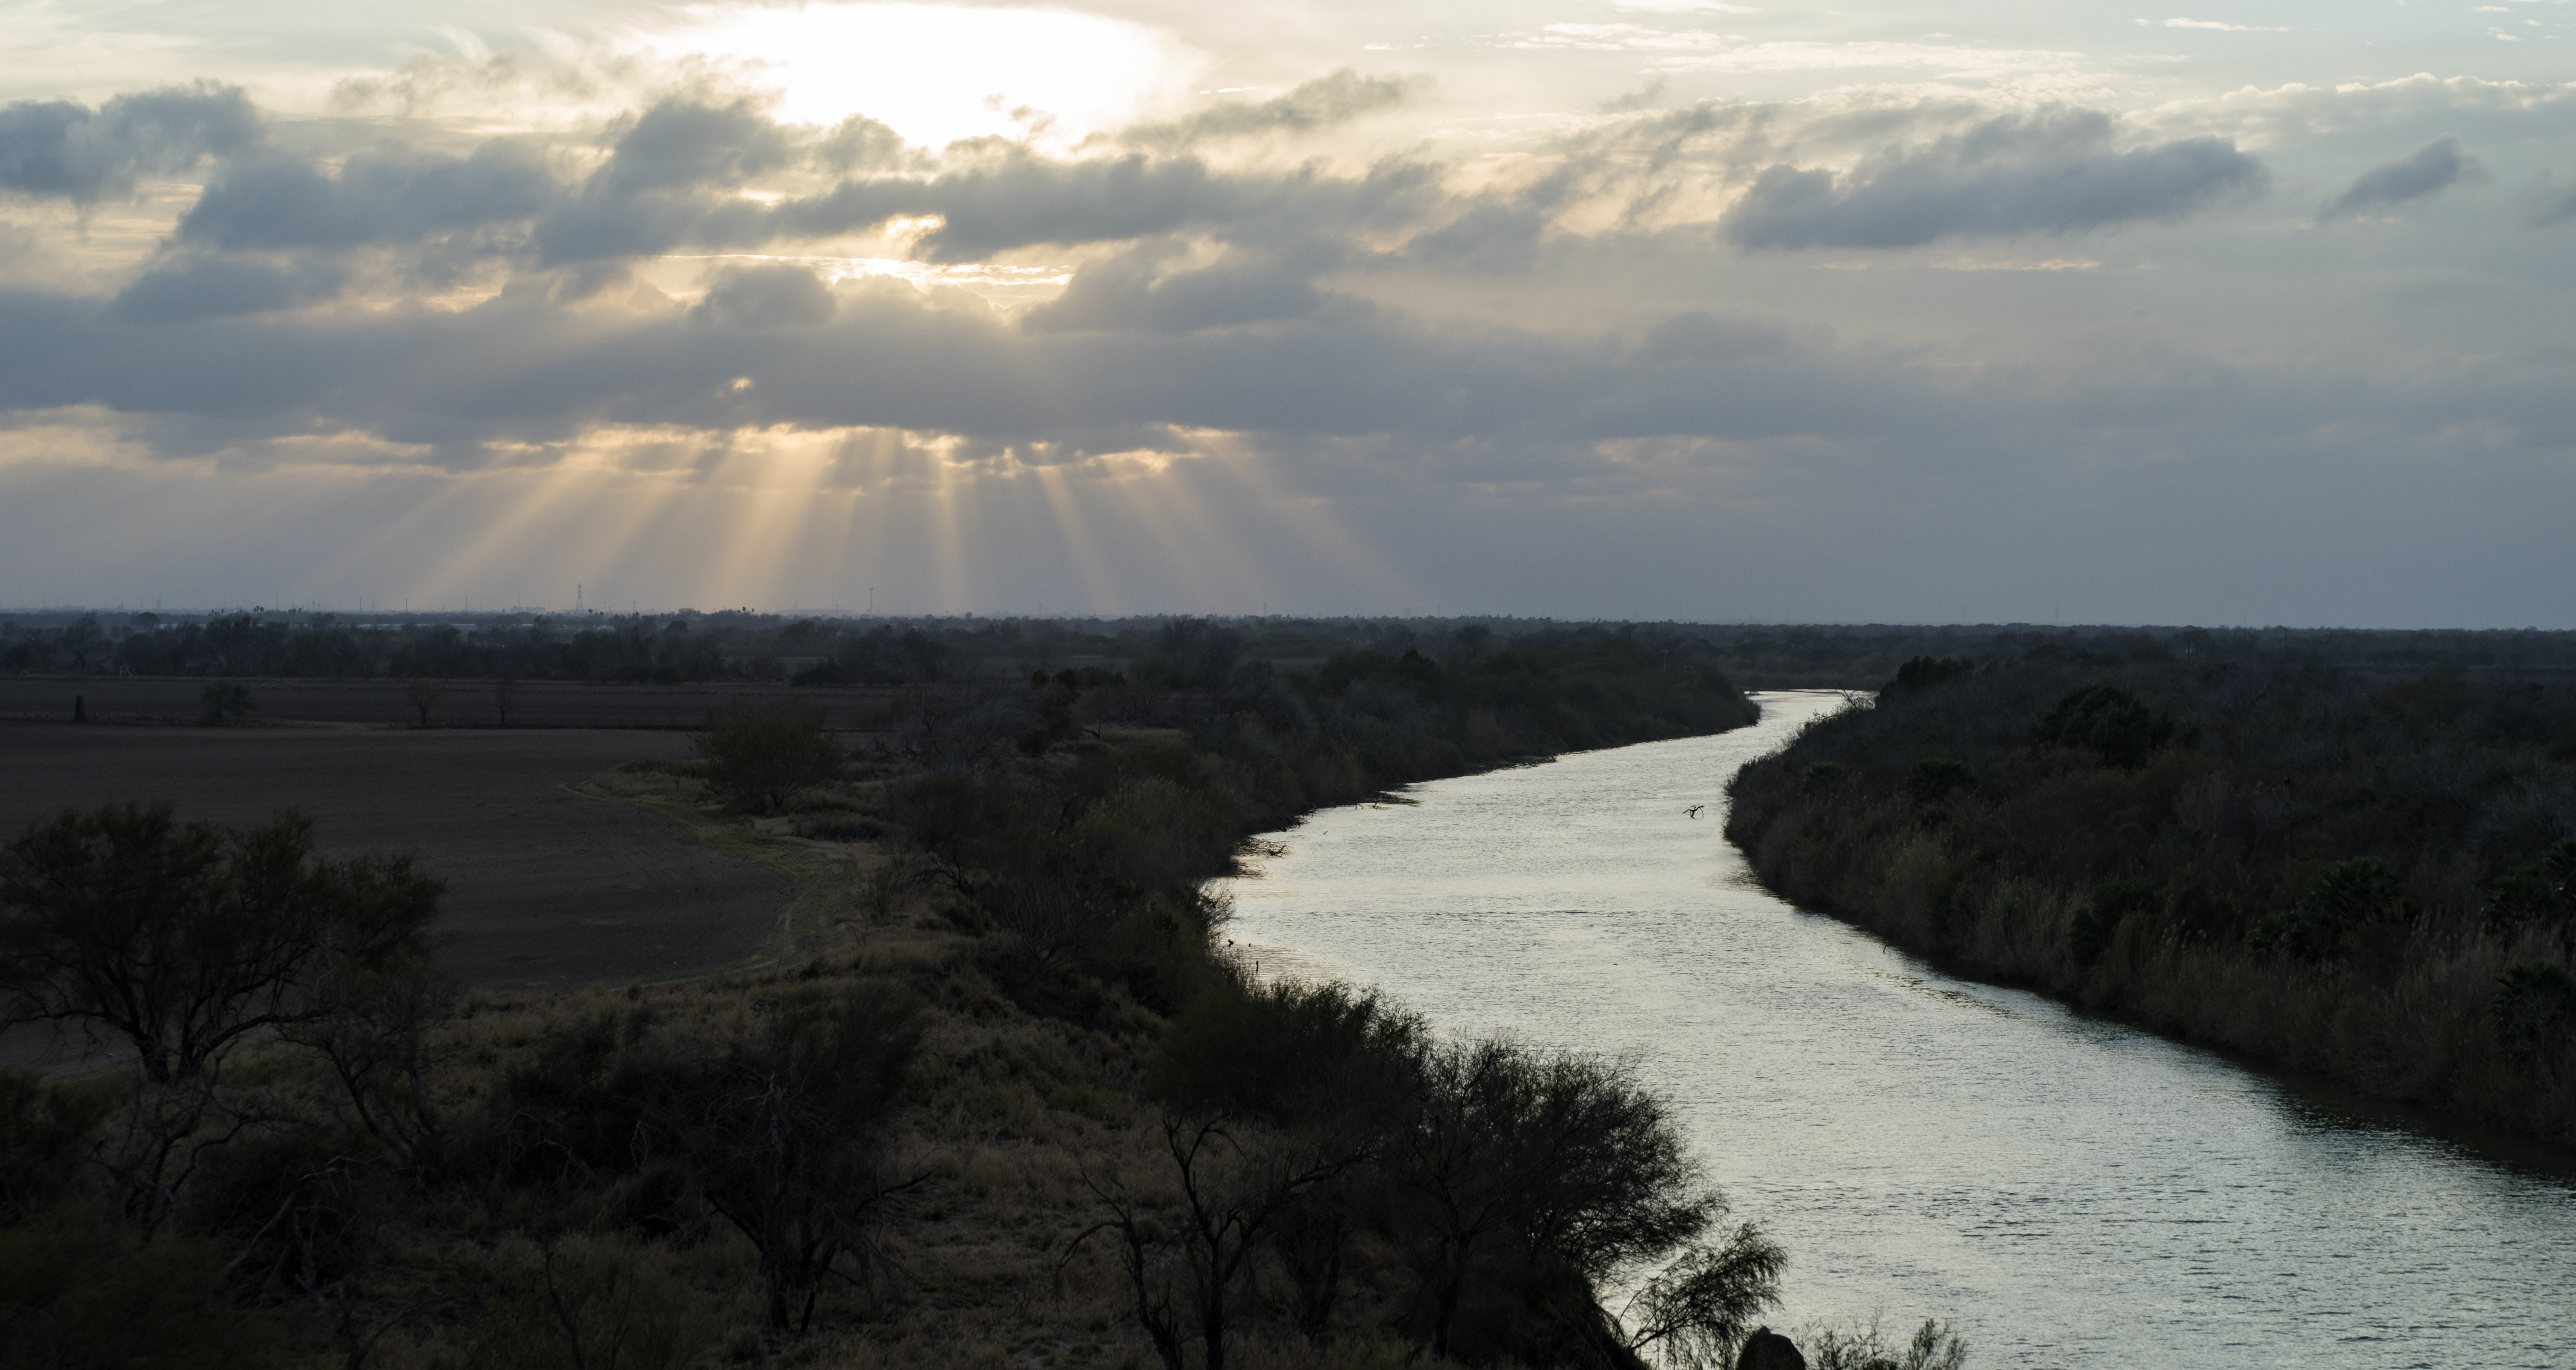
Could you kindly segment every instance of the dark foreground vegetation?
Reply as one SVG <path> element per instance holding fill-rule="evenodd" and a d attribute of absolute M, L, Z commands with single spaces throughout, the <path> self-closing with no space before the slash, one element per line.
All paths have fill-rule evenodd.
<path fill-rule="evenodd" d="M 320 858 L 303 819 L 223 831 L 146 804 L 62 814 L 0 853 L 0 973 L 15 1017 L 91 1036 L 121 1063 L 65 1080 L 0 1074 L 0 1362 L 12 1366 L 678 1367 L 727 1365 L 1608 1366 L 1756 1364 L 1780 1339 L 1754 1333 L 1788 1258 L 1702 1182 L 1663 1105 L 1615 1061 L 1437 1037 L 1399 1008 L 1340 987 L 1257 983 L 1221 953 L 1225 908 L 1203 889 L 1261 829 L 1379 787 L 1557 750 L 1736 727 L 1752 712 L 1725 677 L 1633 632 L 1571 631 L 1501 647 L 1477 638 L 1335 655 L 1308 673 L 1248 664 L 1205 624 L 1173 633 L 1157 667 L 1091 674 L 1072 668 L 919 697 L 897 732 L 852 748 L 788 706 L 719 715 L 686 762 L 639 763 L 594 781 L 596 793 L 663 809 L 695 835 L 797 872 L 804 883 L 774 956 L 706 979 L 520 998 L 456 994 L 435 965 L 436 876 L 398 857 Z M 1805 1338 L 1810 1366 L 1957 1366 L 1959 1341 L 1931 1324 L 1910 1341 L 1828 1327 Z"/>
<path fill-rule="evenodd" d="M 2526 635 L 2526 654 L 2392 652 L 2381 642 L 2291 644 L 2266 634 L 2198 635 L 2041 646 L 1995 660 L 1922 657 L 1904 664 L 1881 693 L 1809 728 L 1786 752 L 1746 768 L 1734 782 L 1729 832 L 1772 888 L 1951 964 L 2415 1103 L 2576 1145 L 2576 676 L 2552 668 L 2561 635 Z"/>

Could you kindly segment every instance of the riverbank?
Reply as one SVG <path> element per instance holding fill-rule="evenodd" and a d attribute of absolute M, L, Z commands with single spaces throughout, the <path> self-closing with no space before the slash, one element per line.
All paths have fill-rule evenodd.
<path fill-rule="evenodd" d="M 1405 805 L 1323 811 L 1280 837 L 1285 850 L 1225 887 L 1239 909 L 1228 933 L 1266 965 L 1368 985 L 1420 1011 L 1440 1030 L 1622 1056 L 1666 1099 L 1738 1215 L 1761 1220 L 1789 1252 L 1778 1328 L 1883 1310 L 1893 1325 L 1933 1312 L 1955 1321 L 1981 1365 L 2266 1367 L 2309 1365 L 2388 1370 L 2449 1359 L 2489 1366 L 2552 1367 L 2576 1271 L 2563 1235 L 2576 1227 L 2576 1173 L 2475 1136 L 2423 1132 L 2389 1109 L 2068 1008 L 2031 992 L 1952 977 L 1842 920 L 1788 905 L 1763 888 L 1716 829 L 1729 775 L 1793 738 L 1810 708 L 1828 712 L 1840 697 L 1758 696 L 1766 717 L 1753 729 L 1610 751 L 1416 787 Z"/>
<path fill-rule="evenodd" d="M 2383 1096 L 2576 1147 L 2575 983 L 2546 867 L 2576 812 L 2564 737 L 2576 710 L 2567 687 L 2429 676 L 2386 686 L 2318 665 L 2278 671 L 2250 662 L 2050 657 L 1951 671 L 1929 662 L 1906 684 L 1819 722 L 1779 754 L 1746 767 L 1732 787 L 1728 831 L 1768 888 L 1967 974 L 2021 986 Z"/>
<path fill-rule="evenodd" d="M 1445 1054 L 1389 1005 L 1318 999 L 1328 1019 L 1381 1027 L 1278 1051 L 1266 1021 L 1307 1012 L 1248 983 L 1215 945 L 1226 910 L 1202 891 L 1254 834 L 1328 801 L 1557 749 L 1741 725 L 1754 711 L 1720 676 L 1677 669 L 1612 632 L 1461 656 L 1351 654 L 1304 680 L 1253 669 L 1215 693 L 1147 690 L 1068 672 L 959 699 L 925 698 L 884 748 L 838 758 L 813 718 L 795 749 L 828 761 L 767 807 L 709 759 L 641 761 L 593 778 L 588 793 L 670 813 L 689 835 L 799 879 L 769 965 L 700 980 L 448 999 L 412 963 L 394 979 L 286 985 L 289 1003 L 329 1008 L 332 1032 L 248 1044 L 224 1071 L 126 1094 L 123 1079 L 5 1084 L 12 1187 L 0 1225 L 0 1347 L 66 1364 L 158 1353 L 133 1338 L 176 1337 L 203 1366 L 360 1362 L 382 1368 L 748 1364 L 1134 1364 L 1163 1351 L 1176 1318 L 1192 1362 L 1292 1366 L 1481 1363 L 1515 1357 L 1633 1366 L 1637 1355 L 1597 1307 L 1609 1274 L 1672 1268 L 1671 1316 L 1636 1326 L 1724 1340 L 1742 1301 L 1688 1306 L 1683 1294 L 1759 1293 L 1762 1263 L 1708 1264 L 1764 1248 L 1720 1225 L 1651 1121 L 1660 1105 L 1610 1067 L 1505 1049 L 1477 1070 L 1608 1101 L 1639 1119 L 1636 1157 L 1597 1156 L 1648 1229 L 1566 1255 L 1518 1212 L 1453 1237 L 1420 1225 L 1426 1173 L 1377 1142 L 1346 1152 L 1350 1121 L 1454 1112 Z M 89 1169 L 82 1148 L 112 1136 L 140 1099 L 175 1147 L 146 1168 Z M 1234 1206 L 1204 1249 L 1167 1217 L 1195 1196 Z M 1459 1134 L 1519 1156 L 1526 1119 L 1482 1117 Z M 133 1321 L 88 1292 L 148 1287 L 167 1316 Z M 1319 1114 L 1312 1106 L 1362 1077 L 1395 1092 Z M 1221 1120 L 1222 1131 L 1185 1159 L 1165 1125 Z M 1240 1210 L 1298 1163 L 1287 1209 Z M 1231 1044 L 1196 1072 L 1157 1068 L 1212 1039 Z M 1189 1281 L 1202 1256 L 1233 1268 L 1213 1296 Z M 750 735 L 784 737 L 786 717 L 755 710 Z"/>

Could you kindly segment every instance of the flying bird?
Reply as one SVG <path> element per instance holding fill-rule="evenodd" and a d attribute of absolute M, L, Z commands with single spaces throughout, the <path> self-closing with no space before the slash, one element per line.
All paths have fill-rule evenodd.
<path fill-rule="evenodd" d="M 1685 811 L 1687 816 L 1695 819 L 1700 813 L 1705 806 L 1703 805 L 1693 805 Z"/>

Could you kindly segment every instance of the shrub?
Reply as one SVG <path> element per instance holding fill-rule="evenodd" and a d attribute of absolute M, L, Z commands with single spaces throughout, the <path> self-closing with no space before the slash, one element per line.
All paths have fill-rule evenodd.
<path fill-rule="evenodd" d="M 2289 910 L 2269 916 L 2256 926 L 2251 941 L 2259 949 L 2301 960 L 2318 961 L 2334 958 L 2349 950 L 2354 933 L 2368 926 L 2411 919 L 2412 909 L 2406 904 L 2402 885 L 2382 862 L 2366 858 L 2340 862 L 2327 868 L 2310 890 Z"/>
<path fill-rule="evenodd" d="M 2576 838 L 2557 843 L 2544 857 L 2502 877 L 2490 891 L 2483 904 L 2484 919 L 2491 930 L 2509 935 L 2530 927 L 2557 937 L 2563 956 L 2576 956 Z"/>
<path fill-rule="evenodd" d="M 1974 668 L 1974 662 L 1964 658 L 1955 659 L 1918 656 L 1906 661 L 1899 669 L 1897 676 L 1881 690 L 1887 694 L 1908 694 L 1926 691 L 1949 679 L 1970 673 Z"/>
<path fill-rule="evenodd" d="M 884 1133 L 897 1091 L 920 1039 L 912 1001 L 887 994 L 850 994 L 781 1006 L 763 1039 L 735 1045 L 709 1068 L 678 1071 L 657 1127 L 672 1139 L 706 1204 L 736 1228 L 758 1251 L 770 1326 L 781 1331 L 809 1327 L 822 1282 L 836 1274 L 864 1287 L 883 1273 L 873 1233 L 900 1187 L 883 1170 Z"/>
<path fill-rule="evenodd" d="M 246 687 L 237 682 L 226 681 L 207 684 L 200 692 L 201 704 L 200 723 L 205 726 L 224 726 L 251 712 L 254 704 Z"/>
<path fill-rule="evenodd" d="M 1411 1074 L 1426 1041 L 1421 1020 L 1390 1008 L 1377 995 L 1341 984 L 1257 983 L 1239 975 L 1222 979 L 1191 999 L 1163 1033 L 1147 1074 L 1148 1095 L 1172 1107 L 1223 1107 L 1291 1125 L 1328 1119 L 1366 1097 L 1382 1108 L 1390 1091 Z"/>
<path fill-rule="evenodd" d="M 790 826 L 795 836 L 815 840 L 849 843 L 871 841 L 882 835 L 882 829 L 874 822 L 847 812 L 825 810 L 797 815 Z"/>
<path fill-rule="evenodd" d="M 2171 740 L 2177 726 L 2170 716 L 2153 710 L 2127 691 L 2109 685 L 2091 684 L 2074 689 L 2031 725 L 2029 736 L 2032 744 L 2090 751 L 2106 766 L 2134 771 Z"/>
<path fill-rule="evenodd" d="M 710 715 L 708 730 L 691 738 L 692 753 L 705 763 L 708 785 L 739 809 L 755 813 L 777 812 L 798 789 L 827 782 L 837 775 L 845 757 L 841 746 L 816 713 L 795 703 L 761 704 L 738 702 Z"/>
<path fill-rule="evenodd" d="M 2112 881 L 2094 889 L 2089 902 L 2075 915 L 2069 929 L 2068 959 L 2079 969 L 2089 968 L 2109 946 L 2121 922 L 2133 915 L 2152 914 L 2162 906 L 2165 891 L 2157 882 L 2142 880 Z"/>
<path fill-rule="evenodd" d="M 716 1337 L 717 1323 L 696 1291 L 636 1251 L 603 1241 L 576 1237 L 543 1252 L 540 1265 L 519 1281 L 517 1294 L 487 1320 L 466 1352 L 464 1370 L 685 1370 Z"/>
<path fill-rule="evenodd" d="M 2534 1055 L 2564 1042 L 2576 1024 L 2576 978 L 2560 967 L 2539 963 L 2528 963 L 2512 967 L 2500 978 L 2491 1009 L 2492 1022 L 2503 1050 L 2516 1055 Z"/>
<path fill-rule="evenodd" d="M 32 1071 L 0 1070 L 0 1227 L 25 1220 L 62 1199 L 72 1189 L 91 1134 L 114 1109 L 115 1099 L 104 1090 L 67 1088 L 49 1083 Z"/>
<path fill-rule="evenodd" d="M 1433 1354 L 1485 1360 L 1507 1355 L 1529 1362 L 1617 1364 L 1636 1347 L 1597 1307 L 1595 1290 L 1658 1264 L 1664 1294 L 1647 1306 L 1656 1340 L 1718 1356 L 1743 1335 L 1749 1313 L 1775 1300 L 1782 1253 L 1749 1224 L 1712 1249 L 1698 1242 L 1726 1209 L 1718 1194 L 1704 1189 L 1661 1100 L 1639 1086 L 1625 1065 L 1579 1054 L 1538 1054 L 1512 1044 L 1491 1041 L 1443 1047 L 1425 1054 L 1419 1103 L 1387 1140 L 1384 1166 L 1398 1198 L 1397 1242 L 1420 1284 L 1416 1333 Z"/>
<path fill-rule="evenodd" d="M 1954 759 L 1929 759 L 1916 762 L 1907 777 L 1908 796 L 1918 805 L 1938 804 L 1954 791 L 1974 789 L 1976 776 L 1965 762 Z"/>
<path fill-rule="evenodd" d="M 170 1233 L 143 1241 L 78 1205 L 67 1205 L 0 1232 L 0 1362 L 16 1370 L 121 1370 L 142 1366 L 186 1366 L 193 1370 L 244 1370 L 276 1364 L 283 1339 L 272 1317 L 237 1305 L 226 1283 L 223 1254 L 211 1243 Z"/>
<path fill-rule="evenodd" d="M 1927 1319 L 1904 1344 L 1891 1343 L 1874 1322 L 1863 1328 L 1811 1327 L 1805 1331 L 1810 1357 L 1808 1370 L 1959 1370 L 1966 1364 L 1967 1344 L 1943 1322 Z"/>

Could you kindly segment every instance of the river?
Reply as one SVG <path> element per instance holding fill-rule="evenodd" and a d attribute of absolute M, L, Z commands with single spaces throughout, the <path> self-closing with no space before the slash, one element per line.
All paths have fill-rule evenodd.
<path fill-rule="evenodd" d="M 1737 1216 L 1761 1219 L 1792 1255 L 1780 1327 L 1878 1316 L 1892 1332 L 1938 1315 L 1966 1334 L 1977 1367 L 2576 1367 L 2576 1170 L 2416 1129 L 2376 1111 L 2018 991 L 1952 979 L 1842 923 L 1802 911 L 1760 890 L 1722 833 L 1723 785 L 1740 764 L 1778 748 L 1837 696 L 1769 694 L 1759 725 L 1716 737 L 1634 746 L 1414 788 L 1410 803 L 1327 810 L 1284 836 L 1285 851 L 1227 886 L 1238 911 L 1226 934 L 1268 971 L 1377 986 L 1445 1031 L 1635 1057 L 1644 1079 L 1669 1099 Z"/>

